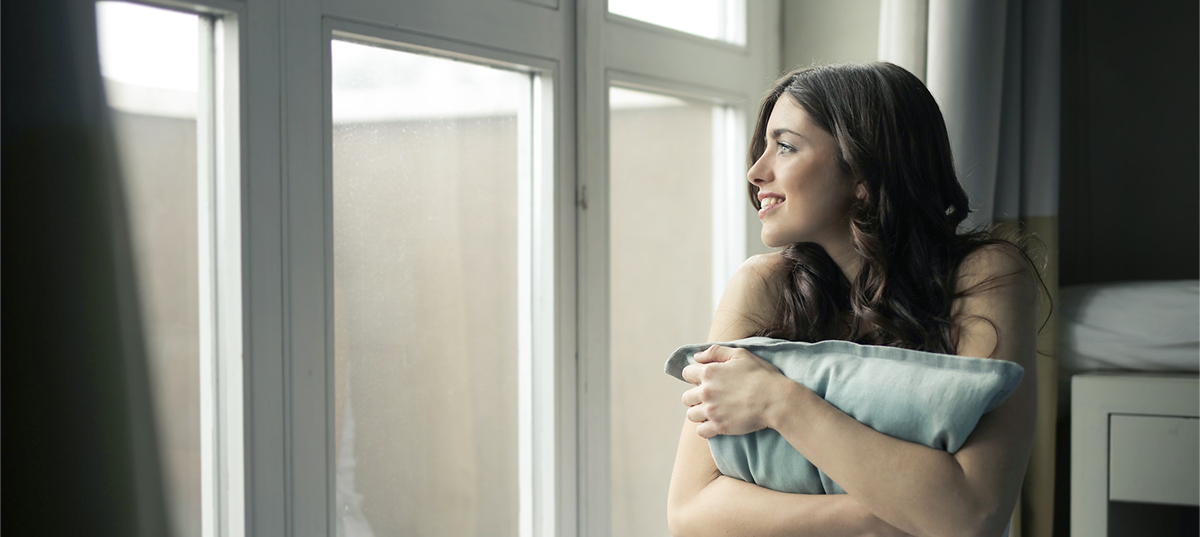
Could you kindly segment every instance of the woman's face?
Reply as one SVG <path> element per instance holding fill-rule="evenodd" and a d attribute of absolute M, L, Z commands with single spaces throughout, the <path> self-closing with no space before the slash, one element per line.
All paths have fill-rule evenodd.
<path fill-rule="evenodd" d="M 848 213 L 856 192 L 852 177 L 842 172 L 837 164 L 835 142 L 832 135 L 817 125 L 791 95 L 784 93 L 775 104 L 767 124 L 765 150 L 748 172 L 747 179 L 759 188 L 758 196 L 761 203 L 762 239 L 768 247 L 780 247 L 799 242 L 815 242 L 826 247 L 834 241 L 844 240 L 849 232 Z M 857 195 L 865 195 L 865 191 L 858 187 Z"/>

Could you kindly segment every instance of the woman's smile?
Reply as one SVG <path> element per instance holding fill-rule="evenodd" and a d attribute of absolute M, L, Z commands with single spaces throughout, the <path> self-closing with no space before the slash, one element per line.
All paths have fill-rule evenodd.
<path fill-rule="evenodd" d="M 757 212 L 760 219 L 772 209 L 783 203 L 784 199 L 782 196 L 770 193 L 760 192 L 759 195 L 761 209 Z"/>

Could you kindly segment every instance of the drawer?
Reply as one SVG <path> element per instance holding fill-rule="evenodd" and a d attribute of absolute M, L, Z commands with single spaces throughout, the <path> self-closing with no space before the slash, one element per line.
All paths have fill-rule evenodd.
<path fill-rule="evenodd" d="M 1144 415 L 1110 414 L 1109 500 L 1186 505 L 1200 505 L 1200 419 L 1191 417 L 1151 416 Z"/>

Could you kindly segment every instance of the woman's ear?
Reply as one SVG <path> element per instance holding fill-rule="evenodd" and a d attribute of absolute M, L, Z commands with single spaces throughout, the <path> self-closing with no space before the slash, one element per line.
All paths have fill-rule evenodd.
<path fill-rule="evenodd" d="M 855 195 L 860 201 L 864 201 L 868 198 L 868 193 L 867 188 L 864 181 L 860 181 L 856 184 L 855 191 Z"/>

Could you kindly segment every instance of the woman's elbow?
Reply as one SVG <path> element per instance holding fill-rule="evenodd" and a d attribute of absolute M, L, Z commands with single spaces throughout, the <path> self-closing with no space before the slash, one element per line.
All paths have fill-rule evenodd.
<path fill-rule="evenodd" d="M 667 512 L 667 520 L 669 533 L 673 537 L 695 537 L 697 534 L 694 528 L 693 519 L 690 515 L 689 505 L 681 499 L 672 497 L 668 499 Z"/>
<path fill-rule="evenodd" d="M 1001 537 L 1011 517 L 1012 509 L 1010 505 L 1005 513 L 1005 508 L 999 498 L 978 497 L 967 491 L 960 490 L 956 491 L 945 490 L 930 499 L 935 502 L 926 506 L 920 521 L 913 521 L 917 527 L 914 533 L 918 535 L 928 535 L 932 537 Z"/>
<path fill-rule="evenodd" d="M 705 510 L 696 504 L 703 489 L 686 494 L 678 493 L 672 490 L 668 497 L 667 508 L 667 519 L 669 534 L 674 537 L 702 537 L 705 533 L 703 523 L 697 519 L 696 514 Z"/>
<path fill-rule="evenodd" d="M 684 515 L 685 509 L 681 506 L 673 502 L 668 502 L 667 513 L 667 519 L 669 534 L 673 537 L 692 537 L 693 535 L 688 523 L 689 519 Z"/>
<path fill-rule="evenodd" d="M 1002 537 L 1012 517 L 1011 511 L 1006 512 L 1000 511 L 994 511 L 984 516 L 976 534 L 982 537 Z"/>
<path fill-rule="evenodd" d="M 1011 512 L 1005 513 L 999 510 L 989 509 L 977 509 L 962 514 L 966 515 L 958 518 L 954 523 L 941 528 L 936 535 L 948 537 L 972 536 L 979 537 L 1002 537 L 1011 517 Z"/>
<path fill-rule="evenodd" d="M 1012 518 L 1017 498 L 1005 498 L 1001 496 L 991 496 L 981 500 L 977 507 L 976 523 L 971 534 L 983 537 L 1002 537 Z"/>
<path fill-rule="evenodd" d="M 669 534 L 673 537 L 683 537 L 685 534 L 684 522 L 681 516 L 679 507 L 668 501 L 667 514 L 667 521 Z"/>

